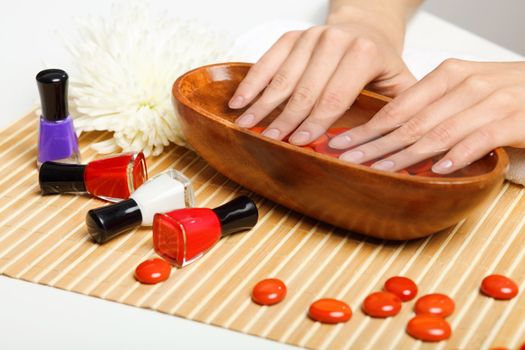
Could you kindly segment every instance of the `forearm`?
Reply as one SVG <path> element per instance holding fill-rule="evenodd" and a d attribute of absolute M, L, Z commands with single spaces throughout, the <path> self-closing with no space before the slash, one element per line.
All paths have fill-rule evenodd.
<path fill-rule="evenodd" d="M 366 23 L 374 26 L 378 29 L 383 31 L 384 34 L 400 52 L 403 45 L 406 23 L 411 16 L 422 2 L 422 0 L 331 0 L 329 14 L 327 18 L 327 24 Z"/>

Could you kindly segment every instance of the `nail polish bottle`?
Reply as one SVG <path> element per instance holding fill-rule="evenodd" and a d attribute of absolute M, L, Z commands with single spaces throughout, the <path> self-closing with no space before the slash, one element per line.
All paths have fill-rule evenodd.
<path fill-rule="evenodd" d="M 187 207 L 193 207 L 195 202 L 193 189 L 191 183 L 188 178 L 178 171 L 172 169 L 164 172 L 150 179 L 132 193 L 128 199 L 117 203 L 95 209 L 89 210 L 86 216 L 86 223 L 89 233 L 96 242 L 100 244 L 108 241 L 115 237 L 140 225 L 147 226 L 152 225 L 154 215 L 160 212 L 164 212 Z"/>
<path fill-rule="evenodd" d="M 54 161 L 68 163 L 80 163 L 80 158 L 77 137 L 74 128 L 72 119 L 68 111 L 67 93 L 68 87 L 68 76 L 65 71 L 57 69 L 48 69 L 38 73 L 36 77 L 38 87 L 41 101 L 42 114 L 40 120 L 38 151 L 37 165 L 39 166 L 46 161 Z"/>
<path fill-rule="evenodd" d="M 93 161 L 85 165 L 77 164 L 68 164 L 48 161 L 43 163 L 40 168 L 39 175 L 39 182 L 43 194 L 50 194 L 74 192 L 87 192 L 94 196 L 108 201 L 115 202 L 126 199 L 140 186 L 147 180 L 147 171 L 146 162 L 143 153 L 125 153 Z"/>
<path fill-rule="evenodd" d="M 254 202 L 246 196 L 242 196 L 235 199 L 214 209 L 204 208 L 194 208 L 175 210 L 170 212 L 155 214 L 153 228 L 153 242 L 155 250 L 161 257 L 178 267 L 184 267 L 202 256 L 223 237 L 233 233 L 251 229 L 256 225 L 258 218 L 258 211 Z"/>

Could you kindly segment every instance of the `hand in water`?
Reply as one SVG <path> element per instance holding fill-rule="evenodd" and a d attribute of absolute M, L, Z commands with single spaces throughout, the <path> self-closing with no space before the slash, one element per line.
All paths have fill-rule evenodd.
<path fill-rule="evenodd" d="M 525 62 L 497 63 L 487 63 L 464 61 L 453 59 L 446 61 L 416 84 L 396 97 L 380 111 L 368 122 L 334 138 L 329 145 L 334 148 L 341 149 L 359 146 L 339 156 L 344 160 L 355 163 L 361 163 L 379 158 L 389 153 L 398 152 L 372 165 L 376 168 L 388 171 L 397 171 L 424 159 L 445 153 L 443 157 L 432 167 L 435 173 L 448 174 L 464 167 L 482 157 L 493 149 L 502 146 L 511 146 L 525 148 Z"/>
<path fill-rule="evenodd" d="M 288 142 L 299 145 L 305 145 L 321 136 L 351 105 L 362 89 L 366 86 L 380 93 L 393 96 L 415 83 L 415 79 L 409 71 L 400 56 L 403 38 L 404 24 L 399 18 L 378 11 L 365 13 L 354 8 L 339 11 L 330 17 L 327 25 L 314 27 L 304 31 L 289 32 L 282 36 L 273 46 L 250 70 L 228 104 L 232 108 L 242 108 L 252 102 L 254 103 L 237 119 L 238 126 L 253 127 L 279 105 L 288 99 L 288 103 L 280 115 L 273 121 L 263 133 L 265 136 L 280 140 L 292 133 Z"/>

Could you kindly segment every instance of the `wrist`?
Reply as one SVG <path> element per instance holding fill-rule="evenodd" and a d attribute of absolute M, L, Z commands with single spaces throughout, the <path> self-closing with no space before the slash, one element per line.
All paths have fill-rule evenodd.
<path fill-rule="evenodd" d="M 390 13 L 384 9 L 376 6 L 375 8 L 364 8 L 360 6 L 346 4 L 338 7 L 333 7 L 327 17 L 326 24 L 331 25 L 360 24 L 364 26 L 371 27 L 385 38 L 400 54 L 402 50 L 405 33 L 405 16 L 400 14 Z"/>

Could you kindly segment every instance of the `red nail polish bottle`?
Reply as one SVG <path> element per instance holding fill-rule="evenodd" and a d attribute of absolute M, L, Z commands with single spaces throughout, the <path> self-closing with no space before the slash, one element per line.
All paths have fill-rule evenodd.
<path fill-rule="evenodd" d="M 87 192 L 94 196 L 113 202 L 128 198 L 135 190 L 147 180 L 147 171 L 146 162 L 143 153 L 126 153 L 97 160 L 91 162 L 86 165 L 57 163 L 55 162 L 44 162 L 40 168 L 39 177 L 40 186 L 43 194 L 47 194 L 73 192 Z"/>
<path fill-rule="evenodd" d="M 237 198 L 214 209 L 202 208 L 188 208 L 155 215 L 153 225 L 153 242 L 155 250 L 161 257 L 178 267 L 184 267 L 202 256 L 223 237 L 233 233 L 250 229 L 254 227 L 258 219 L 258 211 L 254 202 L 246 196 Z"/>

